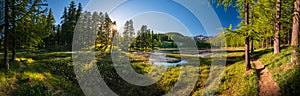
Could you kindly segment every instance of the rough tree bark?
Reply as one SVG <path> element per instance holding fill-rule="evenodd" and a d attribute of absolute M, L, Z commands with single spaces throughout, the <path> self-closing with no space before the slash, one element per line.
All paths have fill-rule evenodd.
<path fill-rule="evenodd" d="M 12 56 L 11 54 L 12 58 L 11 56 L 11 61 L 14 62 L 16 58 L 16 40 L 14 38 L 12 41 L 12 44 L 11 48 L 12 46 L 11 52 L 12 50 Z"/>
<path fill-rule="evenodd" d="M 299 54 L 298 49 L 297 51 L 299 45 L 298 41 L 299 29 L 299 21 L 300 5 L 300 0 L 295 0 L 294 5 L 294 12 L 293 23 L 292 38 L 291 42 L 292 50 L 292 55 L 291 62 L 296 65 L 299 65 Z"/>
<path fill-rule="evenodd" d="M 251 53 L 255 52 L 254 51 L 254 40 L 252 36 L 251 38 Z"/>
<path fill-rule="evenodd" d="M 275 27 L 274 42 L 274 54 L 280 53 L 280 32 L 281 28 L 280 30 L 281 26 L 280 28 L 281 25 L 279 19 L 280 21 L 281 15 L 281 0 L 277 0 L 276 3 L 276 14 L 275 18 L 276 16 Z"/>
<path fill-rule="evenodd" d="M 9 17 L 9 13 L 8 10 L 9 12 L 8 8 L 9 2 L 8 1 L 10 0 L 5 0 L 5 31 L 4 36 L 5 34 L 4 41 L 4 67 L 7 72 L 9 69 L 9 63 L 8 50 L 9 52 L 8 47 L 8 41 L 9 37 L 8 39 L 9 28 L 8 30 L 9 26 L 9 19 L 8 21 Z"/>
<path fill-rule="evenodd" d="M 246 70 L 247 71 L 251 69 L 250 61 L 249 46 L 249 35 L 246 31 L 245 38 L 245 56 Z M 249 23 L 249 4 L 247 0 L 245 0 L 244 3 L 244 16 L 245 14 L 244 21 L 245 25 L 248 25 Z"/>
<path fill-rule="evenodd" d="M 12 40 L 11 45 L 12 49 L 11 47 L 12 54 L 11 57 L 11 61 L 14 62 L 16 58 L 16 36 L 14 35 L 17 35 L 16 32 L 17 31 L 16 28 L 15 20 L 17 11 L 16 7 L 14 6 L 13 5 L 15 1 L 13 0 L 11 0 L 11 3 L 9 4 L 13 4 L 10 6 L 12 7 L 11 11 L 12 9 L 11 17 L 9 17 L 13 20 L 11 21 L 12 25 L 12 30 L 11 30 L 9 35 L 12 36 L 9 38 L 13 38 L 10 40 Z"/>

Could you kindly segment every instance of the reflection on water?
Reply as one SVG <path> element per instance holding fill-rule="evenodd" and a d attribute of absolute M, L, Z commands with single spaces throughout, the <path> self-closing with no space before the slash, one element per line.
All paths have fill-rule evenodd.
<path fill-rule="evenodd" d="M 152 64 L 159 66 L 169 67 L 173 66 L 174 67 L 181 65 L 184 65 L 189 63 L 185 60 L 180 60 L 182 61 L 174 63 L 164 62 L 152 62 Z"/>
<path fill-rule="evenodd" d="M 180 54 L 181 56 L 196 57 L 208 58 L 212 55 L 211 51 L 207 50 L 182 50 L 184 51 L 176 50 L 152 50 L 152 52 L 132 52 L 132 54 L 136 54 L 135 55 L 144 57 L 149 58 L 148 63 L 149 64 L 151 64 L 159 66 L 169 67 L 173 66 L 174 67 L 182 65 L 185 65 L 189 63 L 188 61 L 184 60 L 179 60 L 181 59 L 165 56 L 168 54 Z M 195 52 L 199 54 L 188 54 L 191 53 L 195 53 Z"/>

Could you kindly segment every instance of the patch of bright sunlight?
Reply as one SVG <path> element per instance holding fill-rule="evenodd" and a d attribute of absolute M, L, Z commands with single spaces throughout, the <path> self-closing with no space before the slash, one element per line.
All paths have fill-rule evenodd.
<path fill-rule="evenodd" d="M 15 60 L 20 62 L 25 61 L 28 63 L 34 63 L 36 61 L 31 58 L 16 58 Z"/>
<path fill-rule="evenodd" d="M 43 74 L 39 73 L 28 72 L 24 72 L 22 79 L 23 77 L 23 79 L 27 78 L 31 78 L 33 80 L 44 80 L 45 78 L 45 76 Z"/>
<path fill-rule="evenodd" d="M 93 60 L 92 62 L 85 64 L 82 66 L 82 71 L 87 71 L 94 67 L 95 67 L 95 62 L 96 64 L 97 60 Z"/>

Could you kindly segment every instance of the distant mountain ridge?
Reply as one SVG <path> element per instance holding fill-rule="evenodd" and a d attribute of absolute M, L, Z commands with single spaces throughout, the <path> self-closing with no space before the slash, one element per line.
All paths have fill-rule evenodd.
<path fill-rule="evenodd" d="M 197 41 L 205 42 L 215 37 L 216 36 L 208 36 L 200 35 L 196 35 L 198 36 L 193 36 L 194 40 Z"/>
<path fill-rule="evenodd" d="M 165 34 L 170 35 L 175 35 L 179 36 L 192 38 L 196 41 L 205 42 L 210 40 L 218 36 L 210 36 L 198 35 L 190 37 L 189 36 L 185 36 L 179 33 L 175 32 L 169 32 Z"/>

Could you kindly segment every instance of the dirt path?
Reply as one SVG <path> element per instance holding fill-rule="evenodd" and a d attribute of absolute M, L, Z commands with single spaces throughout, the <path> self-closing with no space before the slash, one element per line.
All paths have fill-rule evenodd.
<path fill-rule="evenodd" d="M 255 60 L 251 61 L 253 62 L 257 70 L 257 71 L 259 78 L 259 83 L 258 81 L 259 89 L 259 96 L 279 96 L 283 95 L 279 92 L 280 88 L 277 85 L 275 81 L 272 79 L 271 74 L 269 70 L 265 68 L 266 67 L 259 62 L 260 61 Z"/>

